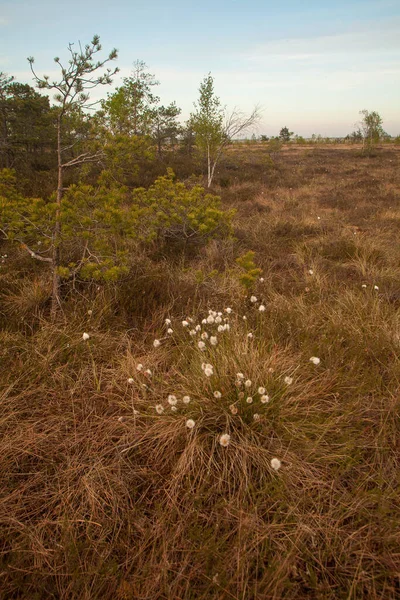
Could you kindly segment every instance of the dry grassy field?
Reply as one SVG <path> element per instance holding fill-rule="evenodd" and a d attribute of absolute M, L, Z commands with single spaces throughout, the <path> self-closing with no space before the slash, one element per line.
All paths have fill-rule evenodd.
<path fill-rule="evenodd" d="M 260 144 L 232 146 L 216 177 L 213 192 L 220 195 L 224 208 L 236 208 L 233 239 L 213 240 L 203 250 L 154 256 L 139 250 L 132 254 L 129 276 L 117 284 L 80 284 L 64 298 L 62 319 L 49 322 L 49 279 L 42 267 L 19 248 L 1 245 L 0 294 L 0 553 L 0 595 L 1 599 L 130 600 L 301 600 L 394 600 L 400 597 L 400 418 L 400 147 L 382 146 L 373 158 L 362 157 L 356 148 L 347 146 L 305 147 L 289 146 L 271 159 Z M 251 291 L 242 288 L 237 258 L 251 249 L 260 272 Z"/>

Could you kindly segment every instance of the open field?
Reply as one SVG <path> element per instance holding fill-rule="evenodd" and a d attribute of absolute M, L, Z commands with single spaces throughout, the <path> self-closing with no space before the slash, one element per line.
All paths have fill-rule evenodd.
<path fill-rule="evenodd" d="M 233 145 L 215 177 L 214 193 L 220 195 L 224 208 L 235 208 L 234 237 L 210 241 L 204 249 L 186 255 L 133 252 L 128 276 L 117 284 L 79 284 L 65 292 L 62 318 L 54 324 L 49 321 L 50 280 L 43 265 L 31 260 L 24 250 L 2 241 L 0 279 L 0 476 L 0 597 L 5 599 L 222 600 L 338 600 L 394 600 L 400 597 L 400 418 L 400 147 L 382 146 L 372 158 L 361 157 L 355 147 L 288 147 L 271 159 L 261 146 Z M 243 290 L 236 258 L 251 250 L 261 272 L 250 291 Z M 211 310 L 222 313 L 221 321 L 202 323 Z M 204 351 L 198 347 L 201 332 L 208 332 Z M 226 448 L 219 443 L 222 434 L 231 436 Z M 282 463 L 277 471 L 270 466 L 273 457 Z M 202 329 L 189 335 L 198 323 Z"/>

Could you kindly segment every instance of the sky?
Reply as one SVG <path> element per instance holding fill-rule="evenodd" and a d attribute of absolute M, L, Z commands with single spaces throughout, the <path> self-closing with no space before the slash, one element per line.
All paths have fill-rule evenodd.
<path fill-rule="evenodd" d="M 129 76 L 134 60 L 143 60 L 160 83 L 156 91 L 164 105 L 176 100 L 184 119 L 188 117 L 198 96 L 199 83 L 210 71 L 214 79 L 215 92 L 229 112 L 235 108 L 248 113 L 258 104 L 263 112 L 256 134 L 277 135 L 284 125 L 299 135 L 343 136 L 353 131 L 363 109 L 378 111 L 382 117 L 384 129 L 392 135 L 400 135 L 400 0 L 179 0 L 34 0 L 0 0 L 0 71 L 13 75 L 19 81 L 33 84 L 26 57 L 33 56 L 38 74 L 58 75 L 53 57 L 67 58 L 67 45 L 71 42 L 89 43 L 94 34 L 99 34 L 105 55 L 114 47 L 119 50 L 116 65 L 121 69 L 112 86 L 121 85 L 123 77 Z M 101 87 L 92 93 L 94 99 L 106 96 L 113 89 Z"/>

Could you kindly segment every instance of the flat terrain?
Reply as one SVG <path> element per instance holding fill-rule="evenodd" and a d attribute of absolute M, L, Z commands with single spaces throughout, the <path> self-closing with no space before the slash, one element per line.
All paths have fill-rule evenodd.
<path fill-rule="evenodd" d="M 64 314 L 58 323 L 49 323 L 49 280 L 43 268 L 17 247 L 1 245 L 0 294 L 0 597 L 5 599 L 204 600 L 395 599 L 400 597 L 400 417 L 400 147 L 383 146 L 369 159 L 352 146 L 290 147 L 271 157 L 262 145 L 241 144 L 231 147 L 216 176 L 213 192 L 220 195 L 224 208 L 236 208 L 233 239 L 211 240 L 205 249 L 182 255 L 155 255 L 139 250 L 132 257 L 129 276 L 116 285 L 78 285 L 64 297 Z M 243 272 L 235 260 L 250 250 L 260 271 L 248 291 L 240 284 Z M 282 463 L 278 471 L 270 466 L 274 457 Z"/>

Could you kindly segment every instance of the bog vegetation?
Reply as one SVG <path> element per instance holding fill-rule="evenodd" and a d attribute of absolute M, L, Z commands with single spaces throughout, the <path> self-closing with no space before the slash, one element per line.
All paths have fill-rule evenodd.
<path fill-rule="evenodd" d="M 395 139 L 387 139 L 379 113 L 363 111 L 360 127 L 339 144 L 316 136 L 306 141 L 283 126 L 278 137 L 235 142 L 233 138 L 255 124 L 259 114 L 226 113 L 215 94 L 211 74 L 203 79 L 192 117 L 182 126 L 178 105 L 163 106 L 156 94 L 157 81 L 143 62 L 136 61 L 132 75 L 90 112 L 90 88 L 111 83 L 117 51 L 104 55 L 97 36 L 85 48 L 69 45 L 67 63 L 57 57 L 58 81 L 36 73 L 30 58 L 35 81 L 50 97 L 3 74 L 0 79 L 0 424 L 1 428 L 0 583 L 3 598 L 122 599 L 398 599 L 400 592 L 399 524 L 400 258 L 400 151 Z"/>

